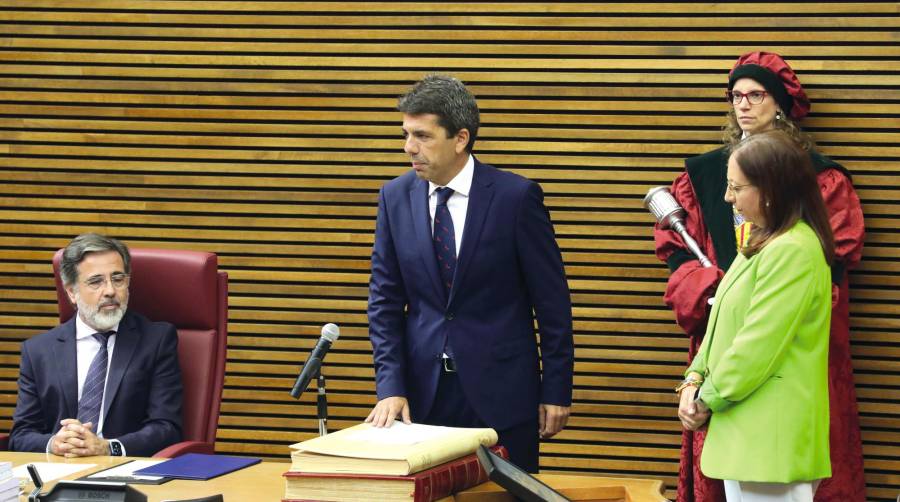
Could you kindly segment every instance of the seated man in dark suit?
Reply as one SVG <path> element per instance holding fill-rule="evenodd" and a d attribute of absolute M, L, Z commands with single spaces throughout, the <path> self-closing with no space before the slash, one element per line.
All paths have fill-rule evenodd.
<path fill-rule="evenodd" d="M 77 236 L 64 250 L 60 268 L 61 279 L 70 299 L 77 307 L 77 314 L 66 322 L 23 343 L 18 384 L 18 396 L 9 445 L 12 451 L 46 452 L 68 457 L 107 455 L 149 456 L 182 439 L 182 386 L 177 354 L 177 332 L 170 323 L 152 322 L 138 313 L 127 310 L 129 294 L 130 255 L 127 247 L 116 239 L 90 233 Z"/>

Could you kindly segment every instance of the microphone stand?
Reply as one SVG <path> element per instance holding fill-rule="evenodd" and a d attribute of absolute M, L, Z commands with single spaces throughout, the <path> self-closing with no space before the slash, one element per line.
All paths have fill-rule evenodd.
<path fill-rule="evenodd" d="M 320 366 L 316 373 L 318 393 L 317 394 L 317 414 L 319 431 L 319 435 L 323 436 L 327 434 L 327 401 L 325 377 L 321 372 L 321 368 Z"/>
<path fill-rule="evenodd" d="M 322 373 L 321 368 L 322 360 L 318 358 L 313 358 L 305 364 L 316 364 L 314 376 L 317 382 L 317 414 L 319 435 L 323 436 L 327 434 L 327 406 L 326 383 L 325 377 Z M 295 386 L 291 393 L 294 398 L 299 400 L 301 395 L 305 390 L 300 383 L 300 387 Z"/>
<path fill-rule="evenodd" d="M 339 336 L 339 327 L 331 322 L 323 326 L 321 337 L 300 372 L 290 394 L 294 398 L 299 400 L 302 393 L 306 391 L 311 379 L 317 379 L 317 412 L 319 435 L 323 436 L 327 434 L 327 407 L 326 380 L 322 372 L 322 366 L 325 355 L 333 343 Z"/>

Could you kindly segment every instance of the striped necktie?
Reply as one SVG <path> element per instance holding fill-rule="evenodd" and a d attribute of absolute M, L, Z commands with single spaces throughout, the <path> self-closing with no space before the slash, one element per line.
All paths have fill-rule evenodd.
<path fill-rule="evenodd" d="M 434 219 L 433 243 L 441 278 L 448 296 L 452 287 L 457 261 L 454 224 L 446 203 L 455 191 L 445 187 L 436 189 L 438 199 Z"/>
<path fill-rule="evenodd" d="M 98 433 L 99 420 L 107 374 L 108 356 L 107 346 L 109 337 L 113 335 L 116 331 L 109 331 L 101 333 L 94 333 L 94 337 L 100 344 L 100 349 L 90 364 L 82 391 L 81 399 L 79 400 L 77 418 L 82 424 L 89 422 L 93 425 L 93 431 Z"/>

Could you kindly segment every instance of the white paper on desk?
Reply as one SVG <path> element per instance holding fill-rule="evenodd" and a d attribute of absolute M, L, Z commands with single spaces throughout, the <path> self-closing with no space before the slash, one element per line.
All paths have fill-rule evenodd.
<path fill-rule="evenodd" d="M 95 467 L 97 464 L 74 464 L 41 462 L 29 462 L 36 467 L 41 478 L 44 483 L 65 477 L 75 473 Z M 27 463 L 13 468 L 13 475 L 18 478 L 31 479 L 27 469 Z"/>
<path fill-rule="evenodd" d="M 153 459 L 151 460 L 137 460 L 125 463 L 120 465 L 88 476 L 88 479 L 102 480 L 106 478 L 132 478 L 136 480 L 140 480 L 155 481 L 163 478 L 160 476 L 149 476 L 133 475 L 134 471 L 155 465 L 169 459 Z"/>
<path fill-rule="evenodd" d="M 413 445 L 425 441 L 442 437 L 453 433 L 453 428 L 420 424 L 406 424 L 400 421 L 395 421 L 391 427 L 378 428 L 374 427 L 361 430 L 347 436 L 347 440 L 375 443 L 387 445 Z"/>

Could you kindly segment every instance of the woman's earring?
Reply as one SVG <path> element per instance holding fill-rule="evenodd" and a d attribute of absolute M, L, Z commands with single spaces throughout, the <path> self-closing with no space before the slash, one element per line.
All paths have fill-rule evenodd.
<path fill-rule="evenodd" d="M 767 201 L 765 204 L 766 207 L 770 207 L 770 203 Z"/>
<path fill-rule="evenodd" d="M 777 111 L 775 115 L 775 119 L 776 121 L 780 121 L 784 120 L 784 117 L 781 111 L 779 111 L 781 110 Z"/>

